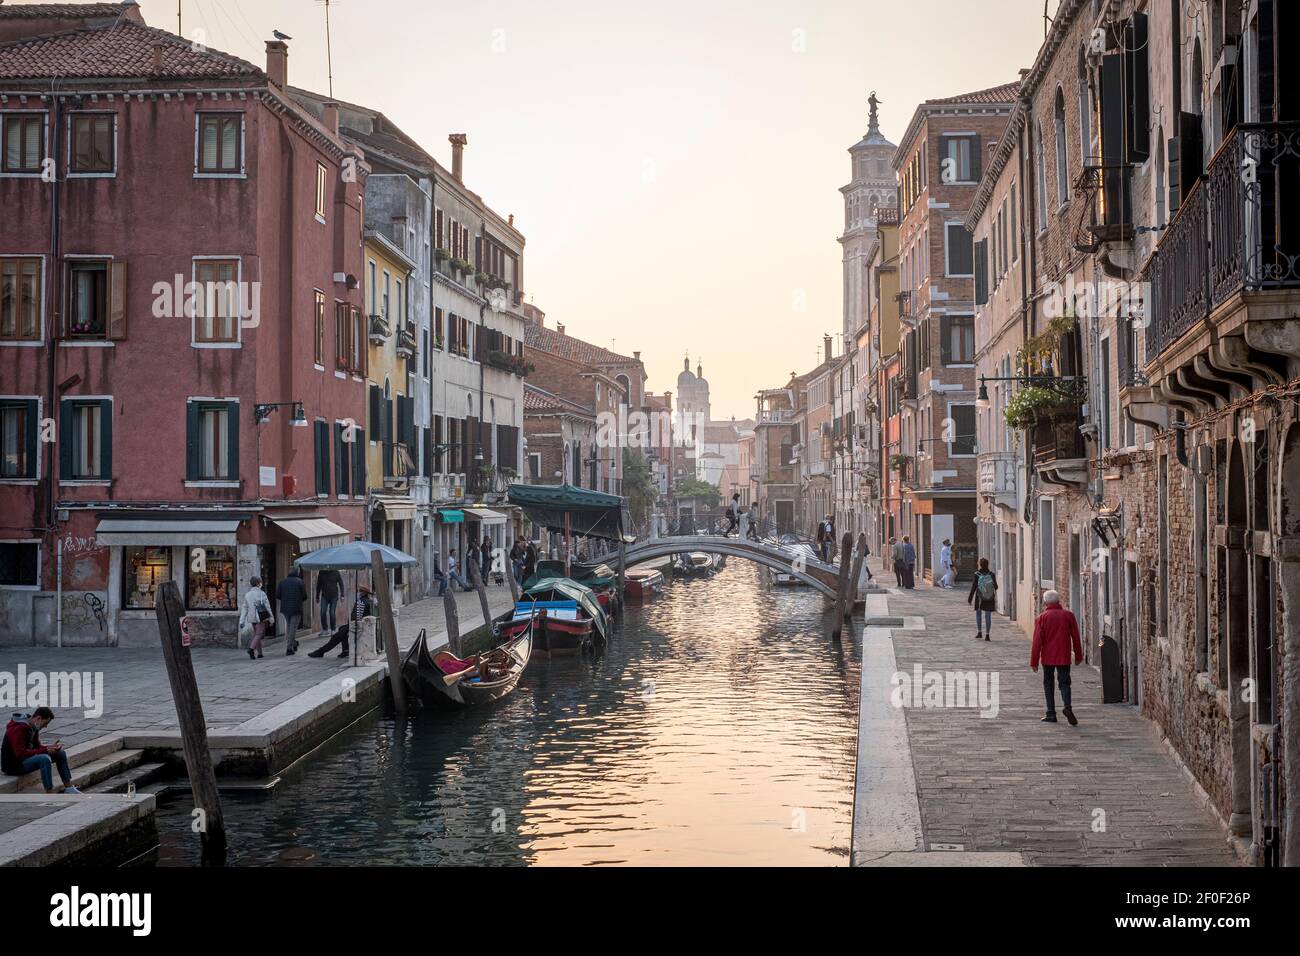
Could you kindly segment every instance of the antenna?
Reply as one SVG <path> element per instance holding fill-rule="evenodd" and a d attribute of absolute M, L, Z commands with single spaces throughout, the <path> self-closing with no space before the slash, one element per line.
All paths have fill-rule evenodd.
<path fill-rule="evenodd" d="M 332 56 L 330 30 L 329 11 L 331 0 L 316 0 L 324 4 L 327 48 L 327 69 L 329 96 L 333 100 L 332 77 Z"/>
<path fill-rule="evenodd" d="M 178 24 L 177 34 L 183 37 L 182 20 L 182 0 L 177 0 L 177 26 Z"/>

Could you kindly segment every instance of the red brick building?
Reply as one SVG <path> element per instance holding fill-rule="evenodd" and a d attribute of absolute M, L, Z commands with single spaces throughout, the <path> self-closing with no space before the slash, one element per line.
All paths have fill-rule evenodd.
<path fill-rule="evenodd" d="M 157 640 L 153 608 L 161 581 L 177 581 L 200 640 L 233 643 L 240 600 L 254 574 L 274 586 L 300 551 L 362 534 L 362 498 L 337 492 L 365 486 L 364 456 L 351 454 L 354 422 L 365 422 L 360 206 L 367 166 L 338 136 L 336 110 L 319 122 L 286 97 L 288 50 L 283 42 L 268 42 L 265 69 L 145 25 L 135 3 L 0 8 L 0 124 L 6 145 L 0 177 L 0 206 L 7 211 L 0 247 L 4 321 L 0 321 L 0 515 L 0 643 L 124 644 Z"/>

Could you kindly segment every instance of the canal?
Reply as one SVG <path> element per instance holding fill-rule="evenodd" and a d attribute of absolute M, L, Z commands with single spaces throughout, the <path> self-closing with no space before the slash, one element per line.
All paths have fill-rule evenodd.
<path fill-rule="evenodd" d="M 267 792 L 223 795 L 232 862 L 239 865 L 381 864 L 550 865 L 846 865 L 851 831 L 859 658 L 858 645 L 847 631 L 841 643 L 828 638 L 824 600 L 809 589 L 773 589 L 752 563 L 734 559 L 713 579 L 669 584 L 658 601 L 628 607 L 604 651 L 585 658 L 534 659 L 514 694 L 492 705 L 451 714 L 423 713 L 404 723 L 375 715 L 356 724 L 283 774 L 279 785 Z M 197 864 L 198 840 L 190 831 L 189 792 L 174 791 L 159 807 L 159 866 Z"/>

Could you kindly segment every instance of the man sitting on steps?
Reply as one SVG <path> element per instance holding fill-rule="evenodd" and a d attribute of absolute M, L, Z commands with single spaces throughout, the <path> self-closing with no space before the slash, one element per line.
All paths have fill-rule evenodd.
<path fill-rule="evenodd" d="M 17 714 L 8 723 L 0 750 L 0 770 L 9 775 L 18 776 L 39 769 L 46 794 L 53 792 L 52 765 L 57 767 L 66 793 L 81 794 L 80 790 L 74 786 L 66 752 L 60 740 L 46 747 L 40 743 L 40 731 L 54 719 L 54 712 L 48 707 L 41 706 L 29 716 Z"/>

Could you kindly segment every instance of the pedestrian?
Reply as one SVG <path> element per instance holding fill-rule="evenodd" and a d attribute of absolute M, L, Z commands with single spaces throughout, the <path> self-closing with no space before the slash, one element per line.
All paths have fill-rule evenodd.
<path fill-rule="evenodd" d="M 284 615 L 286 622 L 286 657 L 295 654 L 298 646 L 297 631 L 302 621 L 306 598 L 306 588 L 301 576 L 301 570 L 296 568 L 277 586 L 277 599 L 279 603 L 280 613 Z"/>
<path fill-rule="evenodd" d="M 761 515 L 758 504 L 754 503 L 750 508 L 747 514 L 748 518 L 748 524 L 746 535 L 748 539 L 757 542 L 761 541 Z"/>
<path fill-rule="evenodd" d="M 353 604 L 349 619 L 337 628 L 328 642 L 317 650 L 309 652 L 307 656 L 314 658 L 321 658 L 332 648 L 341 644 L 342 649 L 337 658 L 345 658 L 349 656 L 349 638 L 352 621 L 357 624 L 359 633 L 360 623 L 367 617 L 374 616 L 374 605 L 372 597 L 372 590 L 369 585 L 359 584 L 357 590 L 357 597 Z"/>
<path fill-rule="evenodd" d="M 523 580 L 521 584 L 531 579 L 535 574 L 539 557 L 539 553 L 535 543 L 530 540 L 526 546 L 523 573 Z"/>
<path fill-rule="evenodd" d="M 830 563 L 834 555 L 835 545 L 835 530 L 831 514 L 825 514 L 823 521 L 819 523 L 816 536 L 819 554 L 823 563 Z"/>
<path fill-rule="evenodd" d="M 902 541 L 902 553 L 904 569 L 904 579 L 903 588 L 908 589 L 915 589 L 915 579 L 916 551 L 914 546 L 910 541 L 910 535 L 904 535 Z"/>
<path fill-rule="evenodd" d="M 968 603 L 974 606 L 977 625 L 976 639 L 990 640 L 992 612 L 996 609 L 996 595 L 998 586 L 995 574 L 991 571 L 988 558 L 980 558 L 968 598 Z M 983 613 L 983 626 L 981 626 L 981 613 Z"/>
<path fill-rule="evenodd" d="M 739 493 L 733 493 L 732 499 L 726 510 L 726 517 L 728 521 L 728 526 L 722 533 L 724 537 L 729 536 L 733 530 L 738 530 L 739 526 L 740 498 Z"/>
<path fill-rule="evenodd" d="M 1042 722 L 1058 722 L 1055 711 L 1054 676 L 1060 689 L 1064 714 L 1071 725 L 1076 726 L 1078 721 L 1071 708 L 1071 686 L 1070 663 L 1072 650 L 1075 665 L 1082 664 L 1083 655 L 1078 624 L 1073 612 L 1061 606 L 1059 595 L 1054 589 L 1043 593 L 1043 609 L 1035 622 L 1030 661 L 1031 670 L 1037 672 L 1040 662 L 1043 666 L 1043 681 L 1047 710 Z"/>
<path fill-rule="evenodd" d="M 938 582 L 938 586 L 945 589 L 952 589 L 955 581 L 955 569 L 953 559 L 953 549 L 950 539 L 944 539 L 939 558 L 939 565 L 941 576 Z"/>
<path fill-rule="evenodd" d="M 472 589 L 467 580 L 460 574 L 457 556 L 457 552 L 454 548 L 449 550 L 447 574 L 450 581 L 461 586 L 463 591 L 468 591 Z"/>
<path fill-rule="evenodd" d="M 241 630 L 246 625 L 251 628 L 252 636 L 247 649 L 250 659 L 262 658 L 262 645 L 265 634 L 273 615 L 268 597 L 261 587 L 262 581 L 260 577 L 255 576 L 250 579 L 250 585 L 244 596 L 239 623 Z"/>
<path fill-rule="evenodd" d="M 82 793 L 74 784 L 65 748 L 59 739 L 47 746 L 40 742 L 40 733 L 54 718 L 53 710 L 45 706 L 39 706 L 29 715 L 18 713 L 8 722 L 0 749 L 0 771 L 7 775 L 18 776 L 34 771 L 39 771 L 45 793 L 53 793 L 52 767 L 57 768 L 65 793 L 78 794 Z"/>
<path fill-rule="evenodd" d="M 904 553 L 901 541 L 891 535 L 888 542 L 891 566 L 896 576 L 896 582 L 899 587 L 902 587 L 905 575 Z"/>
<path fill-rule="evenodd" d="M 433 578 L 439 585 L 438 597 L 442 597 L 446 591 L 448 580 L 447 575 L 441 570 L 436 551 L 433 558 Z"/>
<path fill-rule="evenodd" d="M 315 595 L 319 605 L 319 618 L 322 637 L 336 628 L 337 607 L 343 600 L 345 585 L 340 571 L 336 569 L 327 569 L 317 573 Z"/>
<path fill-rule="evenodd" d="M 480 548 L 479 562 L 481 577 L 485 586 L 490 583 L 493 564 L 493 545 L 490 536 L 485 533 Z"/>

